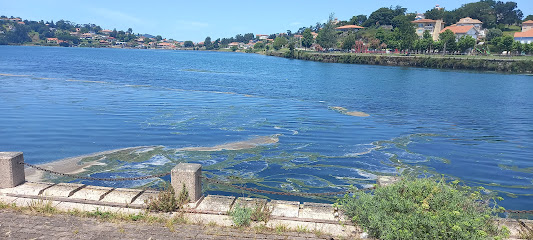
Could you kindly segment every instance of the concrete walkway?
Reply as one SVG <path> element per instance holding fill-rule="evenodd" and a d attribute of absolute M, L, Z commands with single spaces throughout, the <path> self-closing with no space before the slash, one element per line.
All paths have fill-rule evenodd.
<path fill-rule="evenodd" d="M 220 239 L 331 239 L 331 237 L 325 236 L 319 237 L 311 233 L 286 232 L 277 234 L 275 231 L 264 233 L 254 232 L 253 230 L 214 226 L 202 225 L 190 225 L 176 224 L 170 227 L 160 223 L 150 224 L 145 223 L 129 222 L 122 223 L 102 222 L 92 218 L 84 218 L 58 214 L 50 216 L 24 214 L 24 213 L 4 209 L 0 211 L 0 239 L 94 239 L 102 240 L 111 239 L 141 239 L 145 240 L 150 239 Z"/>
<path fill-rule="evenodd" d="M 237 206 L 253 208 L 259 207 L 270 213 L 266 228 L 275 229 L 281 227 L 294 231 L 298 229 L 310 232 L 318 232 L 338 237 L 349 238 L 357 237 L 363 232 L 340 213 L 337 208 L 330 204 L 274 200 L 269 201 L 265 199 L 212 195 L 203 196 L 196 202 L 185 205 L 184 217 L 194 223 L 215 223 L 219 226 L 231 227 L 235 224 L 227 213 Z M 40 202 L 48 203 L 57 210 L 65 212 L 76 210 L 87 212 L 92 212 L 96 211 L 129 214 L 135 214 L 144 213 L 146 208 L 145 201 L 151 197 L 156 197 L 159 192 L 134 189 L 127 189 L 93 186 L 80 184 L 66 183 L 26 182 L 14 188 L 0 189 L 0 202 L 7 204 L 13 204 L 20 207 L 25 207 Z M 263 223 L 252 222 L 252 227 Z"/>

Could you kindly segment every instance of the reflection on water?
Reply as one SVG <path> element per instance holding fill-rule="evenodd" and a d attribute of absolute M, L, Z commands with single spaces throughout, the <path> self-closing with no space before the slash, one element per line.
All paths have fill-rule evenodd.
<path fill-rule="evenodd" d="M 377 175 L 412 174 L 444 175 L 499 192 L 504 198 L 503 207 L 529 210 L 533 197 L 533 83 L 530 76 L 496 74 L 309 62 L 247 54 L 200 52 L 152 51 L 0 46 L 0 145 L 3 151 L 23 151 L 27 162 L 95 177 L 129 177 L 149 175 L 170 171 L 178 162 L 201 163 L 206 176 L 250 187 L 279 191 L 326 192 L 374 184 Z M 157 185 L 168 178 L 123 182 L 103 182 L 81 181 L 88 184 L 127 187 L 144 187 Z M 209 193 L 243 195 L 241 191 L 214 185 L 205 185 Z M 74 181 L 30 172 L 28 176 L 56 181 Z M 324 198 L 313 201 L 332 201 Z M 310 200 L 299 198 L 288 198 L 294 200 Z"/>

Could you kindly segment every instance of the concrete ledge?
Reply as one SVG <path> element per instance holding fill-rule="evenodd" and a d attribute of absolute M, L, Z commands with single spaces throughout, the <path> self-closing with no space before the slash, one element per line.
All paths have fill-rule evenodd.
<path fill-rule="evenodd" d="M 268 208 L 272 211 L 270 215 L 276 216 L 297 218 L 299 216 L 300 204 L 299 202 L 289 201 L 275 200 L 271 200 L 267 205 Z"/>
<path fill-rule="evenodd" d="M 210 211 L 217 212 L 221 214 L 225 214 L 229 211 L 230 211 L 235 200 L 235 197 L 231 196 L 226 196 L 210 195 L 205 197 L 196 209 L 199 210 L 205 210 Z"/>
<path fill-rule="evenodd" d="M 327 220 L 335 220 L 335 210 L 331 204 L 315 203 L 304 202 L 302 209 L 300 209 L 299 213 L 299 217 L 302 218 L 320 219 Z"/>
<path fill-rule="evenodd" d="M 151 197 L 152 199 L 157 197 L 159 193 L 158 191 L 148 191 L 148 190 L 143 192 L 136 198 L 135 198 L 131 204 L 138 205 L 145 205 L 146 201 L 148 201 Z"/>
<path fill-rule="evenodd" d="M 66 183 L 60 183 L 55 185 L 54 185 L 44 190 L 41 195 L 46 196 L 61 197 L 66 198 L 71 196 L 76 192 L 86 186 L 86 185 L 82 184 Z"/>
<path fill-rule="evenodd" d="M 86 187 L 81 189 L 73 194 L 70 198 L 86 200 L 99 201 L 108 193 L 114 189 L 110 187 L 92 186 L 88 186 Z"/>
<path fill-rule="evenodd" d="M 240 207 L 251 208 L 251 209 L 260 208 L 262 209 L 267 203 L 267 199 L 253 198 L 239 197 L 239 199 L 238 197 L 233 205 L 232 210 L 235 206 L 239 205 Z"/>
<path fill-rule="evenodd" d="M 52 183 L 36 182 L 27 182 L 23 184 L 13 188 L 9 188 L 0 190 L 1 192 L 6 193 L 14 194 L 31 195 L 40 195 L 46 189 L 54 185 L 56 185 Z"/>
<path fill-rule="evenodd" d="M 135 189 L 131 189 L 117 188 L 105 195 L 101 201 L 106 202 L 120 203 L 131 204 L 135 199 L 137 197 L 141 194 L 142 194 L 143 190 Z"/>

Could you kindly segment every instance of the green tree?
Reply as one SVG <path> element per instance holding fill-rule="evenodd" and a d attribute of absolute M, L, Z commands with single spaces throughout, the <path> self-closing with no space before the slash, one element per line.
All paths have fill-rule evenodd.
<path fill-rule="evenodd" d="M 411 16 L 399 15 L 393 18 L 393 25 L 395 26 L 394 33 L 395 37 L 400 43 L 400 48 L 403 50 L 407 50 L 412 48 L 415 42 L 418 38 L 414 25 L 411 21 L 414 20 Z"/>
<path fill-rule="evenodd" d="M 220 47 L 221 39 L 219 38 L 217 39 L 216 39 L 213 45 L 214 50 L 215 49 L 219 49 Z"/>
<path fill-rule="evenodd" d="M 208 35 L 204 41 L 204 45 L 207 51 L 208 50 L 212 50 L 214 48 L 210 37 Z"/>
<path fill-rule="evenodd" d="M 117 38 L 118 34 L 117 30 L 115 29 L 110 33 L 110 37 L 112 37 Z"/>
<path fill-rule="evenodd" d="M 266 46 L 265 45 L 263 42 L 259 42 L 254 45 L 254 49 L 262 49 Z"/>
<path fill-rule="evenodd" d="M 288 43 L 288 46 L 289 50 L 286 54 L 287 57 L 292 58 L 294 57 L 295 43 L 292 41 Z"/>
<path fill-rule="evenodd" d="M 467 36 L 463 36 L 459 39 L 458 43 L 458 47 L 461 52 L 464 52 L 469 49 L 474 47 L 476 42 L 476 40 L 472 37 L 468 35 Z"/>
<path fill-rule="evenodd" d="M 274 49 L 279 50 L 285 46 L 288 42 L 288 41 L 285 37 L 279 36 L 277 37 L 276 37 L 273 43 L 273 45 Z"/>
<path fill-rule="evenodd" d="M 521 54 L 524 49 L 524 45 L 520 42 L 518 41 L 514 41 L 512 45 L 512 50 L 516 52 L 517 54 Z"/>
<path fill-rule="evenodd" d="M 517 3 L 511 1 L 507 2 L 497 1 L 494 5 L 495 14 L 496 16 L 496 20 L 497 24 L 511 24 L 520 23 L 523 16 L 523 14 L 521 10 L 517 9 Z"/>
<path fill-rule="evenodd" d="M 486 33 L 486 39 L 487 41 L 491 41 L 493 39 L 497 37 L 499 37 L 503 36 L 503 34 L 502 30 L 495 28 L 491 29 L 488 29 Z"/>
<path fill-rule="evenodd" d="M 306 28 L 303 33 L 302 42 L 302 46 L 305 46 L 303 47 L 308 48 L 312 46 L 314 38 L 313 37 L 311 33 L 311 29 L 310 28 Z"/>
<path fill-rule="evenodd" d="M 454 51 L 457 49 L 456 38 L 455 34 L 450 30 L 448 28 L 447 30 L 441 33 L 440 32 L 439 38 L 441 42 L 443 51 Z"/>
<path fill-rule="evenodd" d="M 246 33 L 245 35 L 244 33 L 243 39 L 244 37 L 244 42 L 247 43 L 251 40 L 253 40 L 255 37 L 256 36 L 252 33 Z"/>
<path fill-rule="evenodd" d="M 433 38 L 431 34 L 427 29 L 423 34 L 423 38 L 421 40 L 421 50 L 426 50 L 430 51 L 434 47 L 434 43 Z"/>
<path fill-rule="evenodd" d="M 337 33 L 335 28 L 334 19 L 334 15 L 332 12 L 329 17 L 328 21 L 325 25 L 318 33 L 318 35 L 316 39 L 317 43 L 322 47 L 328 49 L 336 46 L 337 38 Z"/>
<path fill-rule="evenodd" d="M 400 15 L 404 15 L 407 9 L 397 5 L 395 9 L 383 7 L 375 11 L 369 16 L 367 21 L 362 26 L 369 27 L 376 25 L 391 25 L 392 23 L 393 18 Z"/>
<path fill-rule="evenodd" d="M 354 48 L 356 42 L 356 38 L 355 34 L 351 33 L 352 34 L 348 34 L 348 36 L 343 39 L 342 44 L 342 49 L 349 50 Z"/>
<path fill-rule="evenodd" d="M 513 42 L 514 42 L 514 38 L 511 36 L 504 36 L 498 39 L 500 40 L 497 44 L 498 48 L 502 51 L 508 51 L 508 52 L 512 50 Z"/>
<path fill-rule="evenodd" d="M 524 21 L 533 20 L 533 15 L 528 15 L 524 20 Z"/>
<path fill-rule="evenodd" d="M 527 44 L 526 42 L 523 47 L 524 50 L 523 50 L 525 54 L 531 54 L 529 53 L 533 52 L 533 43 Z"/>
<path fill-rule="evenodd" d="M 353 16 L 350 20 L 349 22 L 350 24 L 362 26 L 368 19 L 366 15 L 356 15 L 358 16 Z"/>
<path fill-rule="evenodd" d="M 158 35 L 154 38 L 158 41 L 161 41 L 163 39 L 162 36 Z"/>
<path fill-rule="evenodd" d="M 445 13 L 446 13 L 445 9 L 441 8 L 442 9 L 433 8 L 433 9 L 426 11 L 424 15 L 426 19 L 431 19 L 435 20 L 444 19 Z"/>
<path fill-rule="evenodd" d="M 23 25 L 17 25 L 13 30 L 9 31 L 2 37 L 4 40 L 2 40 L 5 44 L 9 43 L 13 43 L 20 44 L 27 42 L 31 42 L 31 38 L 28 36 L 29 30 L 29 28 Z"/>
<path fill-rule="evenodd" d="M 191 41 L 189 40 L 184 42 L 184 47 L 189 48 L 194 47 L 194 43 Z"/>

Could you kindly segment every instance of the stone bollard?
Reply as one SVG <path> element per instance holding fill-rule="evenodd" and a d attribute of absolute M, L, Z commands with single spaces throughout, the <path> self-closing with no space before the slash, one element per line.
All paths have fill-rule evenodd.
<path fill-rule="evenodd" d="M 15 187 L 25 182 L 25 178 L 24 165 L 19 163 L 24 161 L 22 152 L 0 152 L 0 189 L 6 188 L 10 188 Z"/>
<path fill-rule="evenodd" d="M 401 180 L 401 178 L 396 176 L 378 176 L 377 181 L 378 186 L 383 187 L 393 184 Z"/>
<path fill-rule="evenodd" d="M 202 195 L 201 176 L 201 164 L 184 163 L 180 163 L 171 170 L 171 184 L 175 191 L 176 197 L 178 197 L 183 188 L 185 184 L 185 188 L 188 192 L 190 201 L 192 202 L 196 202 L 200 199 Z"/>

